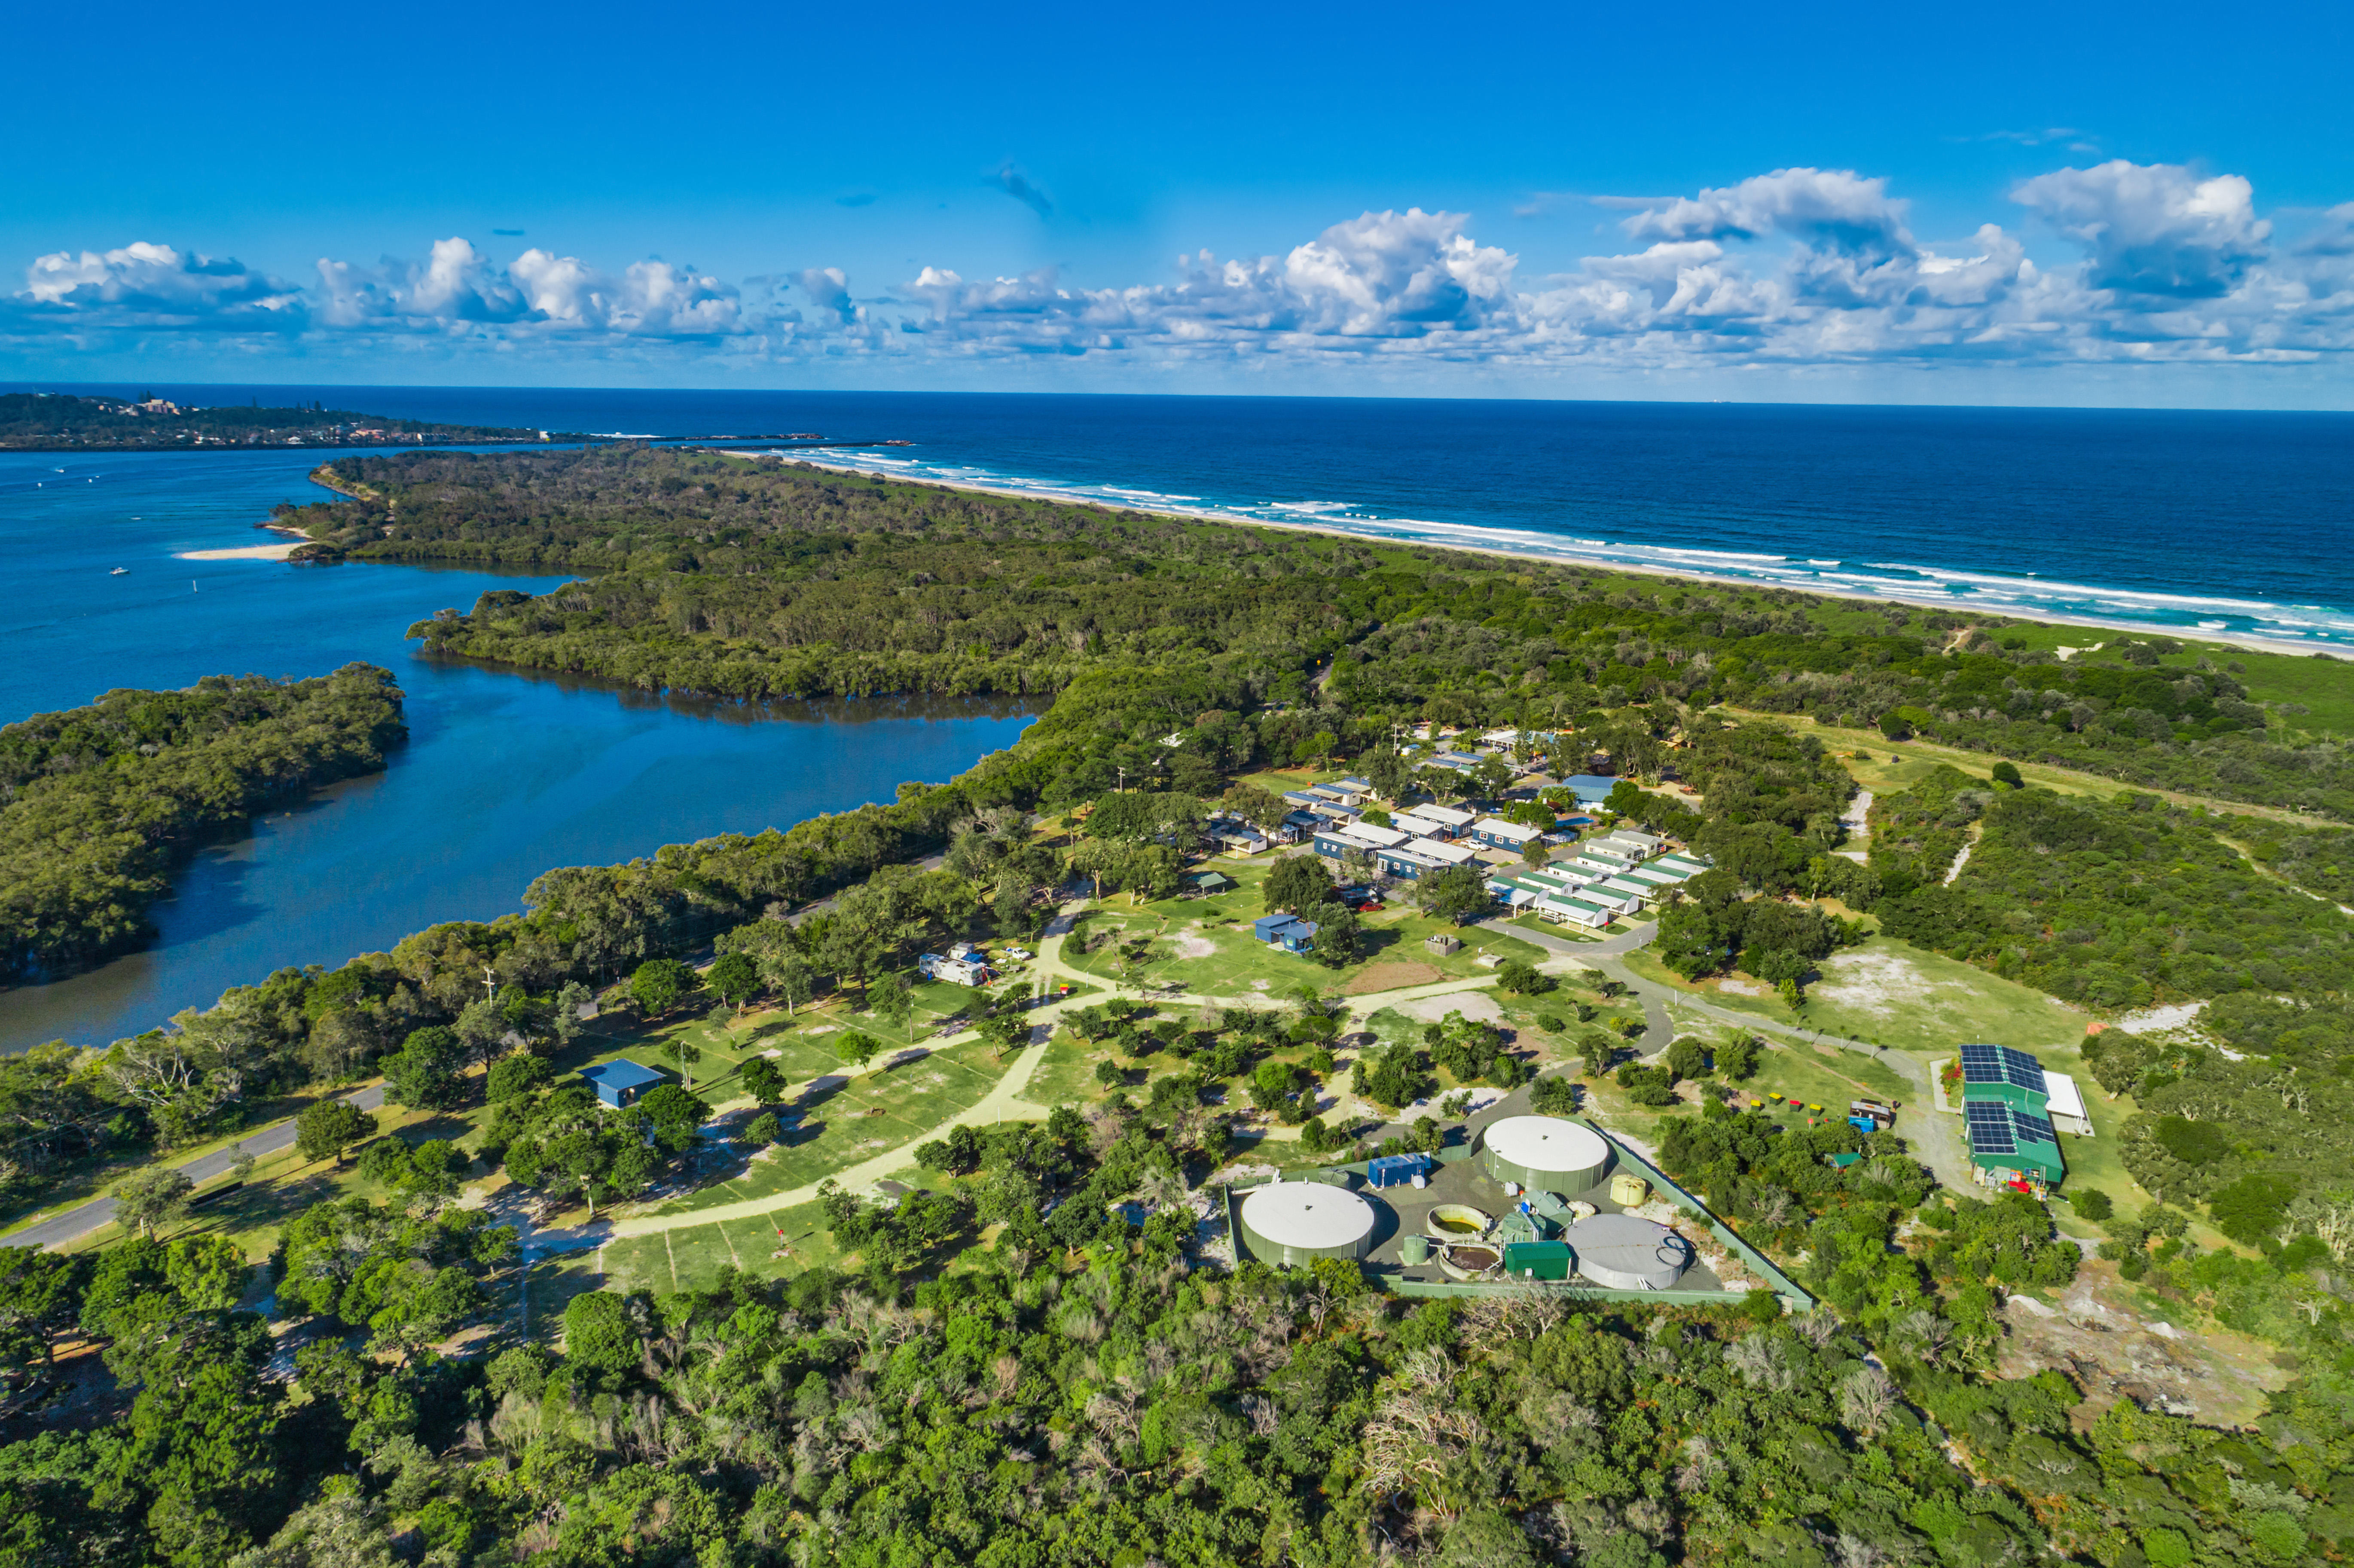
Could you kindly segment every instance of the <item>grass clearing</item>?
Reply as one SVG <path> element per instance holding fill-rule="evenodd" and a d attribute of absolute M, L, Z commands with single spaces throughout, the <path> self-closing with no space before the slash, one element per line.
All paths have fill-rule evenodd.
<path fill-rule="evenodd" d="M 984 1098 L 1002 1078 L 1011 1062 L 1000 1063 L 985 1044 L 970 1040 L 885 1070 L 831 1082 L 803 1098 L 801 1125 L 764 1156 L 743 1163 L 735 1174 L 649 1209 L 656 1215 L 690 1215 L 698 1209 L 765 1198 L 814 1183 L 881 1153 L 929 1137 L 939 1126 Z"/>
<path fill-rule="evenodd" d="M 1447 925 L 1411 910 L 1387 909 L 1364 916 L 1364 957 L 1354 964 L 1330 969 L 1308 955 L 1288 953 L 1256 940 L 1249 923 L 1265 911 L 1256 885 L 1214 897 L 1152 902 L 1133 907 L 1112 901 L 1084 917 L 1064 952 L 1067 965 L 1113 986 L 1176 986 L 1189 993 L 1231 998 L 1287 996 L 1304 984 L 1318 990 L 1348 986 L 1369 969 L 1403 963 L 1427 965 L 1444 980 L 1471 978 L 1488 972 L 1476 960 L 1482 951 L 1533 963 L 1548 955 L 1516 938 Z M 1152 956 L 1132 967 L 1120 956 L 1118 946 L 1140 938 L 1152 940 Z M 1459 950 L 1445 956 L 1429 950 L 1425 938 L 1444 931 L 1465 943 Z M 1108 931 L 1116 941 L 1084 955 L 1076 950 L 1080 938 L 1099 939 Z"/>
<path fill-rule="evenodd" d="M 679 1227 L 667 1232 L 617 1240 L 604 1249 L 607 1287 L 623 1293 L 642 1289 L 664 1294 L 677 1288 L 707 1288 L 716 1281 L 723 1268 L 733 1267 L 758 1278 L 801 1273 L 813 1266 L 839 1266 L 843 1256 L 826 1234 L 822 1210 L 812 1202 L 752 1218 Z M 541 1319 L 535 1277 L 534 1317 Z"/>
<path fill-rule="evenodd" d="M 1929 1055 L 1948 1054 L 1959 1043 L 1986 1041 L 2047 1056 L 2055 1052 L 2076 1057 L 2088 1018 L 2047 995 L 1953 959 L 1888 938 L 1874 938 L 1826 959 L 1801 1011 L 1794 1012 L 1776 995 L 1740 994 L 1709 980 L 1695 985 L 1670 972 L 1648 950 L 1626 955 L 1628 969 L 1681 995 L 1766 1019 Z M 1734 984 L 1756 984 L 1736 975 Z"/>

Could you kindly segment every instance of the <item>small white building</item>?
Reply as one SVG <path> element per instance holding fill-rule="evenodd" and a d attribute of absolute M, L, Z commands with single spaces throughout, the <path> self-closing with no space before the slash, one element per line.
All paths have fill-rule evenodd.
<path fill-rule="evenodd" d="M 1609 925 L 1617 911 L 1580 897 L 1548 895 L 1535 899 L 1532 907 L 1541 918 L 1555 924 L 1575 924 L 1590 928 L 1600 928 Z"/>
<path fill-rule="evenodd" d="M 1521 850 L 1531 841 L 1543 836 L 1543 829 L 1493 817 L 1479 819 L 1471 825 L 1470 833 L 1472 837 L 1493 847 L 1515 851 Z"/>
<path fill-rule="evenodd" d="M 2056 1130 L 2082 1137 L 2094 1137 L 2094 1129 L 2080 1091 L 2072 1075 L 2045 1068 L 2043 1074 L 2048 1097 L 2047 1118 Z"/>

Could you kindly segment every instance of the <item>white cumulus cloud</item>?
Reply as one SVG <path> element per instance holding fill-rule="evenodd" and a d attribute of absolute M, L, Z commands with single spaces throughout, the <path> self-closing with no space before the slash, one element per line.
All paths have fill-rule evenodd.
<path fill-rule="evenodd" d="M 2202 179 L 2177 165 L 2139 165 L 2115 160 L 2087 169 L 2065 168 L 2022 182 L 2013 198 L 2049 220 L 2091 252 L 2087 286 L 2126 293 L 2180 299 L 2213 298 L 2229 292 L 2266 254 L 2271 225 L 2254 217 L 2252 185 L 2243 176 L 2225 175 Z"/>
<path fill-rule="evenodd" d="M 392 337 L 470 353 L 482 344 L 518 351 L 919 362 L 1073 356 L 1138 365 L 1462 365 L 1668 372 L 1731 366 L 2326 362 L 2354 353 L 2354 202 L 2298 218 L 2280 243 L 2244 177 L 2115 160 L 2035 176 L 2011 192 L 2013 228 L 1989 218 L 1963 238 L 1922 238 L 1888 180 L 1850 170 L 1789 167 L 1683 196 L 1592 199 L 1618 213 L 1627 247 L 1536 277 L 1509 248 L 1484 241 L 1469 214 L 1417 207 L 1363 212 L 1274 254 L 1222 258 L 1199 249 L 1160 280 L 1088 285 L 1051 266 L 1012 276 L 970 276 L 943 260 L 861 293 L 842 266 L 799 263 L 738 285 L 656 259 L 610 270 L 582 258 L 534 248 L 503 262 L 461 238 L 432 242 L 420 260 L 319 261 L 317 284 L 300 288 L 240 265 L 153 243 L 37 257 L 0 308 L 0 340 L 32 341 L 46 334 L 144 344 L 173 331 L 320 344 Z"/>
<path fill-rule="evenodd" d="M 37 258 L 27 270 L 25 290 L 16 298 L 20 320 L 60 324 L 276 332 L 300 330 L 307 322 L 307 302 L 300 288 L 250 270 L 239 261 L 181 251 L 168 245 L 137 242 L 107 251 L 57 252 Z"/>

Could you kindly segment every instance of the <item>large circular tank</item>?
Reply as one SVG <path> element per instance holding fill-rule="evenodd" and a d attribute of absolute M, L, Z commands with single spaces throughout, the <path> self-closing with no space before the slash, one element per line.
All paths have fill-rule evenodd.
<path fill-rule="evenodd" d="M 1552 1117 L 1526 1115 L 1503 1118 L 1487 1127 L 1483 1136 L 1482 1166 L 1494 1180 L 1572 1199 L 1602 1185 L 1615 1160 L 1609 1145 L 1596 1133 L 1580 1123 Z"/>
<path fill-rule="evenodd" d="M 1363 1259 L 1371 1249 L 1376 1213 L 1365 1198 L 1344 1188 L 1318 1182 L 1277 1182 L 1253 1190 L 1241 1204 L 1240 1220 L 1250 1251 L 1263 1262 L 1287 1266 L 1302 1265 L 1322 1257 Z"/>
<path fill-rule="evenodd" d="M 1626 1213 L 1602 1213 L 1569 1225 L 1563 1238 L 1574 1250 L 1579 1274 L 1599 1287 L 1622 1289 L 1665 1289 L 1672 1287 L 1694 1260 L 1689 1243 L 1663 1225 Z"/>

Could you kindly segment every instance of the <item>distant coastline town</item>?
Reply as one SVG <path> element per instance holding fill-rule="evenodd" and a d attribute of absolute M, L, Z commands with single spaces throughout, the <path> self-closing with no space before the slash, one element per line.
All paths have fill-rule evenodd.
<path fill-rule="evenodd" d="M 308 408 L 217 407 L 186 406 L 152 394 L 128 398 L 34 392 L 0 395 L 0 450 L 214 450 L 314 446 L 359 447 L 442 445 L 514 445 L 579 439 L 577 435 L 526 428 L 473 427 L 326 408 L 316 401 Z"/>

